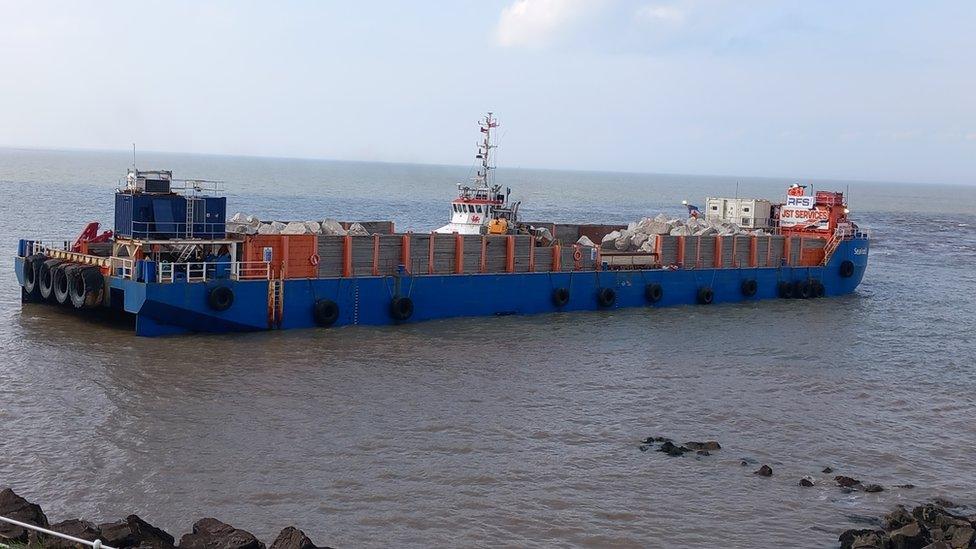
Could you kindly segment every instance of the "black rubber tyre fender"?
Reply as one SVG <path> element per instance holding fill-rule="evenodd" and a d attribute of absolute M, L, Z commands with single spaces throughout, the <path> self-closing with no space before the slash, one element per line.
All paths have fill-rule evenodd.
<path fill-rule="evenodd" d="M 560 287 L 553 290 L 551 298 L 553 303 L 556 307 L 562 307 L 568 304 L 570 297 L 570 293 L 568 289 Z"/>
<path fill-rule="evenodd" d="M 53 278 L 53 294 L 57 303 L 63 305 L 69 305 L 71 301 L 70 298 L 70 288 L 71 280 L 74 276 L 75 272 L 80 268 L 80 265 L 68 263 L 63 263 L 55 268 Z"/>
<path fill-rule="evenodd" d="M 69 279 L 69 295 L 71 303 L 76 309 L 89 308 L 93 308 L 101 304 L 102 298 L 104 294 L 104 278 L 99 268 L 90 266 L 88 267 L 81 267 L 75 270 L 73 275 Z"/>
<path fill-rule="evenodd" d="M 332 300 L 326 299 L 318 299 L 313 306 L 313 316 L 315 321 L 319 326 L 326 327 L 333 325 L 338 320 L 340 312 L 338 304 Z"/>
<path fill-rule="evenodd" d="M 758 288 L 758 284 L 756 280 L 752 279 L 747 279 L 742 282 L 741 286 L 741 290 L 742 294 L 746 297 L 752 297 L 756 295 Z"/>
<path fill-rule="evenodd" d="M 55 268 L 63 262 L 58 259 L 48 259 L 40 265 L 37 283 L 41 297 L 47 300 L 51 301 L 55 300 L 53 291 Z"/>
<path fill-rule="evenodd" d="M 217 311 L 224 311 L 228 309 L 233 305 L 234 299 L 234 293 L 232 289 L 226 286 L 217 286 L 210 289 L 207 296 L 208 305 L 213 309 Z"/>
<path fill-rule="evenodd" d="M 825 297 L 826 293 L 826 289 L 823 283 L 818 280 L 814 280 L 816 281 L 812 281 L 813 289 L 813 297 L 818 298 Z"/>
<path fill-rule="evenodd" d="M 839 272 L 840 276 L 846 278 L 853 276 L 855 269 L 854 263 L 849 260 L 845 260 L 840 263 Z"/>
<path fill-rule="evenodd" d="M 707 305 L 713 303 L 714 299 L 714 292 L 711 288 L 706 286 L 699 289 L 697 295 L 697 300 L 699 304 Z"/>
<path fill-rule="evenodd" d="M 39 297 L 38 288 L 40 265 L 48 258 L 42 254 L 33 254 L 24 259 L 24 288 L 26 292 L 34 297 Z"/>
<path fill-rule="evenodd" d="M 794 285 L 789 282 L 783 281 L 778 284 L 778 294 L 780 298 L 789 299 L 794 298 Z"/>
<path fill-rule="evenodd" d="M 414 309 L 414 305 L 411 298 L 407 297 L 396 297 L 392 299 L 390 306 L 390 312 L 393 318 L 398 321 L 403 321 L 407 320 L 412 316 Z"/>
<path fill-rule="evenodd" d="M 600 288 L 597 292 L 597 296 L 596 296 L 599 307 L 611 307 L 615 303 L 616 299 L 616 293 L 614 289 L 610 288 Z"/>
<path fill-rule="evenodd" d="M 801 299 L 808 299 L 812 297 L 813 293 L 813 288 L 809 280 L 805 280 L 803 281 L 797 281 L 795 284 L 794 293 L 794 297 Z"/>
<path fill-rule="evenodd" d="M 645 286 L 645 297 L 649 303 L 656 303 L 660 301 L 663 297 L 663 288 L 660 284 L 656 283 L 650 283 Z"/>

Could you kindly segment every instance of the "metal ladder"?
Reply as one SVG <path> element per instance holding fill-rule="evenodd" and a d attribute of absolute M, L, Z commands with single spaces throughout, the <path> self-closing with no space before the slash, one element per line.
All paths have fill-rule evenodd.
<path fill-rule="evenodd" d="M 268 324 L 269 328 L 280 328 L 283 316 L 283 280 L 275 278 L 269 278 L 268 283 Z"/>
<path fill-rule="evenodd" d="M 826 266 L 828 263 L 832 255 L 839 245 L 842 239 L 839 235 L 839 231 L 835 231 L 833 235 L 828 240 L 824 248 L 824 257 L 820 264 L 822 266 Z"/>
<path fill-rule="evenodd" d="M 192 238 L 193 233 L 194 209 L 194 204 L 196 201 L 196 199 L 192 197 L 186 197 L 186 219 L 185 238 Z"/>
<path fill-rule="evenodd" d="M 176 262 L 177 263 L 184 263 L 192 255 L 196 245 L 192 244 L 188 244 L 183 246 Z"/>

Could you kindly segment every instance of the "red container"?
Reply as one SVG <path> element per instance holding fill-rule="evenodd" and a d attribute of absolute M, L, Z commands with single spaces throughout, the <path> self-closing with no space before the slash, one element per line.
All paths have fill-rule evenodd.
<path fill-rule="evenodd" d="M 318 276 L 317 257 L 317 235 L 251 235 L 246 238 L 244 244 L 244 252 L 242 260 L 248 263 L 251 268 L 259 262 L 270 260 L 272 276 L 278 278 L 314 278 Z"/>

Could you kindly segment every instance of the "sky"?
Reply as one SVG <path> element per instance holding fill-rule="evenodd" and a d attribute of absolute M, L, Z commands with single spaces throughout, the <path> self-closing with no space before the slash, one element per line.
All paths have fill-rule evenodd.
<path fill-rule="evenodd" d="M 976 5 L 974 1 L 609 0 L 277 1 L 0 1 L 0 146 L 126 150 L 135 142 L 141 150 L 467 165 L 474 159 L 478 118 L 491 109 L 500 121 L 498 160 L 500 166 L 612 171 L 956 183 L 976 183 Z"/>

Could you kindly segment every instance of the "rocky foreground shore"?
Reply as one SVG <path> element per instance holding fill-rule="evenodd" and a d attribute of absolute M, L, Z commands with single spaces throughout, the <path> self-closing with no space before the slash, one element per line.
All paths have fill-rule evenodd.
<path fill-rule="evenodd" d="M 16 494 L 12 489 L 7 488 L 0 491 L 0 516 L 35 525 L 78 538 L 92 541 L 99 539 L 106 545 L 116 548 L 171 549 L 266 549 L 266 545 L 249 532 L 231 526 L 213 518 L 203 518 L 193 523 L 191 532 L 183 535 L 177 544 L 174 536 L 150 524 L 136 515 L 130 515 L 118 521 L 99 524 L 79 519 L 70 519 L 51 524 L 41 507 Z M 52 536 L 45 535 L 0 521 L 0 543 L 62 549 L 86 546 Z M 270 545 L 270 549 L 314 549 L 325 546 L 317 546 L 300 530 L 294 527 L 286 527 Z"/>
<path fill-rule="evenodd" d="M 949 512 L 943 505 L 929 503 L 912 508 L 910 512 L 905 508 L 900 506 L 883 517 L 882 528 L 876 529 L 853 529 L 843 532 L 839 538 L 841 549 L 970 549 L 976 546 L 976 516 L 967 517 Z"/>

